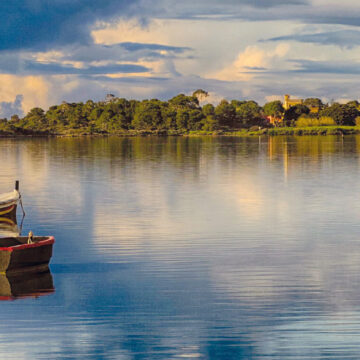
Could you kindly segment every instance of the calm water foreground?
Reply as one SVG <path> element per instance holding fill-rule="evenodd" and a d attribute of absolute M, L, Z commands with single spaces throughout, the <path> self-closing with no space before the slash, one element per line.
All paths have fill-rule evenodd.
<path fill-rule="evenodd" d="M 57 238 L 50 270 L 56 292 L 48 295 L 0 302 L 0 359 L 7 359 L 260 359 L 360 359 L 360 137 L 327 137 L 226 138 L 148 138 L 42 139 L 0 140 L 0 193 L 11 190 L 15 179 L 20 179 L 26 215 L 22 233 L 32 230 L 38 235 L 52 234 Z"/>

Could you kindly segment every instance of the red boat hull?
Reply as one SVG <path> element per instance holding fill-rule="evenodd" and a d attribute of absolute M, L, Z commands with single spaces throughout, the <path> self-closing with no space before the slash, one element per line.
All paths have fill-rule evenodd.
<path fill-rule="evenodd" d="M 33 270 L 37 268 L 41 268 L 48 265 L 52 256 L 53 245 L 55 241 L 54 237 L 35 237 L 33 243 L 27 244 L 27 237 L 18 237 L 16 238 L 6 238 L 0 239 L 0 273 L 12 273 Z"/>

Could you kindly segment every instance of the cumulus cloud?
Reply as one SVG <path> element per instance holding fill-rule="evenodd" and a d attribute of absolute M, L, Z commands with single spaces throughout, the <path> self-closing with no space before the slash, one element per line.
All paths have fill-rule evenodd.
<path fill-rule="evenodd" d="M 206 104 L 212 104 L 216 105 L 221 102 L 224 98 L 224 96 L 213 91 L 209 91 L 211 92 L 208 92 L 208 96 L 201 101 L 200 100 L 200 105 L 203 106 Z"/>
<path fill-rule="evenodd" d="M 5 115 L 4 111 L 1 115 L 9 117 L 15 113 L 19 115 L 26 112 L 32 108 L 38 106 L 49 106 L 56 99 L 56 95 L 52 87 L 51 83 L 41 76 L 20 76 L 5 74 L 0 74 L 0 98 L 3 103 L 11 103 L 13 104 L 4 108 L 9 110 Z M 11 107 L 14 111 L 14 113 L 10 112 Z"/>
<path fill-rule="evenodd" d="M 217 73 L 209 76 L 221 80 L 227 81 L 242 80 L 249 80 L 253 78 L 254 73 L 260 71 L 264 71 L 271 67 L 275 66 L 276 60 L 283 58 L 287 53 L 290 47 L 286 44 L 279 44 L 275 49 L 267 51 L 256 46 L 250 46 L 240 53 L 235 61 L 230 65 L 221 70 Z"/>
<path fill-rule="evenodd" d="M 283 95 L 269 95 L 265 97 L 265 98 L 267 102 L 278 101 L 283 101 L 284 97 Z"/>
<path fill-rule="evenodd" d="M 0 102 L 0 116 L 4 118 L 10 118 L 12 115 L 17 114 L 18 116 L 22 116 L 23 114 L 22 106 L 23 96 L 18 94 L 13 102 L 5 102 L 7 101 Z"/>
<path fill-rule="evenodd" d="M 0 7 L 4 20 L 0 25 L 0 80 L 5 79 L 0 86 L 0 100 L 11 105 L 3 105 L 11 110 L 17 95 L 23 95 L 21 107 L 25 112 L 34 105 L 44 107 L 60 101 L 83 101 L 89 98 L 102 99 L 105 93 L 112 92 L 120 96 L 136 98 L 155 97 L 166 99 L 180 92 L 191 92 L 200 87 L 217 95 L 213 98 L 253 98 L 262 103 L 269 94 L 297 93 L 305 96 L 340 97 L 333 93 L 337 91 L 342 95 L 357 87 L 355 76 L 359 73 L 356 48 L 359 44 L 358 30 L 347 25 L 360 26 L 359 18 L 360 4 L 350 0 L 337 1 L 333 0 L 226 0 L 190 1 L 160 0 L 156 4 L 143 0 L 93 0 L 54 0 L 50 3 L 46 0 L 21 0 L 14 2 L 1 2 Z M 339 82 L 337 76 L 349 77 L 344 82 Z M 316 45 L 338 45 L 330 49 Z M 265 32 L 268 40 L 261 42 Z"/>

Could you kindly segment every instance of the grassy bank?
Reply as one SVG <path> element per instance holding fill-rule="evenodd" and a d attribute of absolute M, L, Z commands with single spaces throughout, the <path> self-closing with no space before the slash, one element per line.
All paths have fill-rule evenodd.
<path fill-rule="evenodd" d="M 142 130 L 126 130 L 108 133 L 93 133 L 74 129 L 56 133 L 44 132 L 31 132 L 23 133 L 7 131 L 0 131 L 0 137 L 52 136 L 78 137 L 87 136 L 119 136 L 123 137 L 150 136 L 234 136 L 239 137 L 268 135 L 269 136 L 296 135 L 296 136 L 309 135 L 345 135 L 360 134 L 360 126 L 320 126 L 318 127 L 290 127 L 268 128 L 257 130 L 257 131 L 245 129 L 229 131 L 218 130 L 214 131 L 187 131 L 165 130 L 150 130 L 146 131 Z"/>
<path fill-rule="evenodd" d="M 239 131 L 215 131 L 211 132 L 199 131 L 193 131 L 189 132 L 189 136 L 215 135 L 224 136 L 254 136 L 267 135 L 271 136 L 292 135 L 302 136 L 303 135 L 343 135 L 360 134 L 360 126 L 320 126 L 318 127 L 304 127 L 300 128 L 292 127 L 282 127 L 276 128 L 262 129 L 254 131 L 243 129 Z"/>
<path fill-rule="evenodd" d="M 186 135 L 191 136 L 215 135 L 222 136 L 254 136 L 267 135 L 271 136 L 292 135 L 299 135 L 297 136 L 306 135 L 347 135 L 360 134 L 360 126 L 310 126 L 308 127 L 297 128 L 295 127 L 283 127 L 267 129 L 262 129 L 254 131 L 249 130 L 245 129 L 233 131 L 191 131 Z"/>
<path fill-rule="evenodd" d="M 295 128 L 297 127 L 280 128 L 276 128 L 268 129 L 265 133 L 271 136 L 284 135 L 343 135 L 360 134 L 360 127 L 356 126 L 320 126 L 316 127 L 303 127 Z M 263 133 L 261 129 L 260 131 L 254 132 L 253 135 L 259 135 L 259 133 Z"/>

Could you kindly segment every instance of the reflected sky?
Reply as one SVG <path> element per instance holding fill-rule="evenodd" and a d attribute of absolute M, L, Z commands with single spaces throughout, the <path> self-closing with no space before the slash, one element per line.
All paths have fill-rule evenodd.
<path fill-rule="evenodd" d="M 358 341 L 360 334 L 360 231 L 359 174 L 360 137 L 308 137 L 238 138 L 195 137 L 183 138 L 112 138 L 0 139 L 0 191 L 11 191 L 15 179 L 19 179 L 26 213 L 22 232 L 34 231 L 36 235 L 56 235 L 51 270 L 56 292 L 48 296 L 0 303 L 2 322 L 0 326 L 0 353 L 3 359 L 47 359 L 51 358 L 118 359 L 357 359 L 360 348 Z"/>

